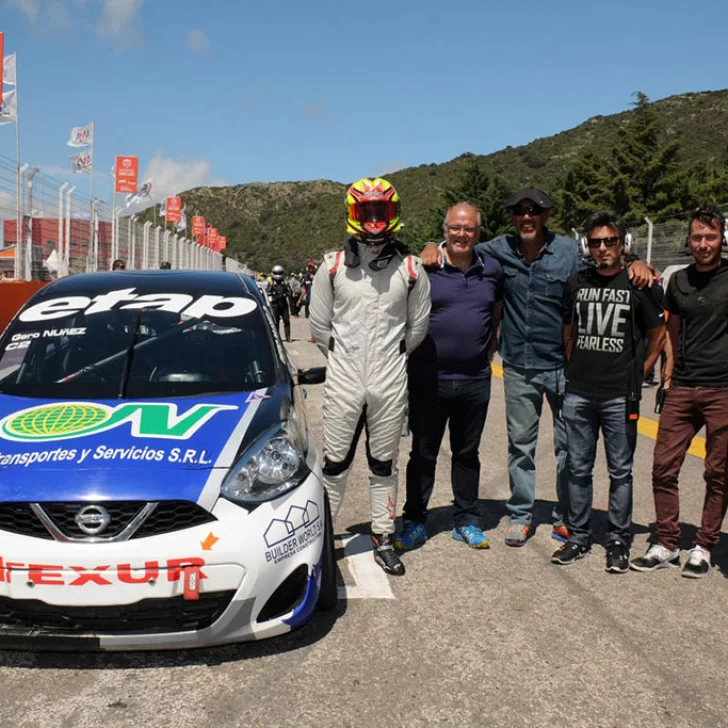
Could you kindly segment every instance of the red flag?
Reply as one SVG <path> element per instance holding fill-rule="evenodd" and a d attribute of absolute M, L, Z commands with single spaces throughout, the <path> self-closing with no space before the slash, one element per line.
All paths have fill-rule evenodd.
<path fill-rule="evenodd" d="M 181 219 L 182 202 L 181 197 L 168 197 L 166 200 L 166 222 L 179 222 Z"/>
<path fill-rule="evenodd" d="M 192 235 L 198 238 L 198 243 L 200 238 L 204 236 L 205 230 L 205 220 L 204 216 L 192 216 Z"/>
<path fill-rule="evenodd" d="M 132 156 L 117 156 L 115 166 L 115 193 L 121 193 L 132 194 L 137 192 L 138 176 L 138 157 Z"/>

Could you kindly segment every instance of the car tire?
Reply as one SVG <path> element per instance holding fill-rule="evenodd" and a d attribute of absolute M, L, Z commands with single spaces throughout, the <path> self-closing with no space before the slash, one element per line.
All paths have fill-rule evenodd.
<path fill-rule="evenodd" d="M 334 546 L 333 523 L 328 496 L 324 491 L 325 526 L 321 583 L 317 607 L 317 611 L 329 611 L 334 609 L 338 602 L 338 591 L 336 559 Z"/>

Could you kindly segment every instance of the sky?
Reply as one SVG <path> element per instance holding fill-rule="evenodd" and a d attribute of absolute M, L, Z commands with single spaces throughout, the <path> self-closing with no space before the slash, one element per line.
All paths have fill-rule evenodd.
<path fill-rule="evenodd" d="M 152 176 L 157 199 L 195 186 L 319 179 L 344 182 L 422 164 L 444 162 L 465 152 L 486 154 L 570 129 L 591 117 L 627 110 L 637 89 L 655 100 L 676 94 L 728 88 L 728 3 L 723 0 L 612 0 L 606 4 L 571 0 L 500 2 L 488 0 L 402 0 L 390 3 L 309 0 L 0 0 L 0 30 L 5 31 L 5 54 L 17 51 L 21 160 L 63 181 L 81 179 L 69 173 L 67 138 L 70 128 L 95 121 L 95 194 L 110 200 L 112 184 L 109 174 L 115 155 L 139 155 L 142 181 Z M 0 155 L 15 159 L 14 127 L 0 125 Z"/>

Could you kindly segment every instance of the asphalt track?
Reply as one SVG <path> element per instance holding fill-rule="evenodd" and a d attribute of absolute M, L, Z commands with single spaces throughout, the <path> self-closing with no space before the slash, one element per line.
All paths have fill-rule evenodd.
<path fill-rule="evenodd" d="M 340 562 L 348 597 L 334 616 L 318 616 L 298 633 L 266 642 L 188 652 L 109 655 L 0 653 L 0 727 L 5 728 L 97 728 L 103 726 L 220 728 L 226 726 L 336 726 L 466 726 L 516 728 L 523 726 L 615 727 L 728 726 L 728 626 L 728 539 L 723 535 L 714 556 L 716 567 L 704 580 L 687 580 L 676 570 L 615 575 L 604 572 L 604 550 L 596 545 L 591 556 L 566 568 L 548 563 L 556 542 L 551 539 L 548 521 L 554 495 L 550 428 L 544 417 L 538 448 L 536 534 L 522 550 L 505 547 L 506 443 L 502 381 L 496 377 L 482 447 L 481 505 L 484 523 L 493 545 L 489 551 L 476 551 L 452 540 L 447 442 L 443 445 L 426 546 L 406 555 L 407 576 L 389 581 L 371 568 L 363 533 L 368 519 L 367 481 L 363 453 L 358 454 L 336 530 L 345 537 L 347 557 Z M 635 500 L 635 553 L 644 550 L 654 516 L 649 481 L 653 440 L 642 433 L 637 450 Z M 684 548 L 689 548 L 702 505 L 702 459 L 688 455 L 681 477 Z M 321 355 L 309 342 L 306 321 L 294 318 L 291 352 L 301 366 L 323 363 Z M 601 447 L 596 474 L 596 539 L 604 533 L 608 483 Z M 308 417 L 319 441 L 323 387 L 309 387 Z M 400 468 L 405 465 L 409 439 L 402 442 Z M 645 421 L 639 430 L 647 434 L 655 428 Z M 645 411 L 651 410 L 652 393 L 647 393 Z"/>

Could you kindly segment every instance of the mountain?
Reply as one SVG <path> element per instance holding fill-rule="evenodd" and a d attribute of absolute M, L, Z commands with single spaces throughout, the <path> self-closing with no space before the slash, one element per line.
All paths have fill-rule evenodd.
<path fill-rule="evenodd" d="M 181 193 L 189 214 L 202 214 L 228 237 L 228 255 L 258 270 L 268 270 L 278 262 L 290 270 L 301 269 L 307 258 L 320 259 L 322 253 L 339 246 L 345 237 L 343 204 L 346 184 L 325 180 L 307 182 L 255 183 L 216 188 L 197 188 Z M 511 189 L 535 185 L 554 195 L 568 164 L 587 149 L 603 154 L 618 138 L 618 130 L 634 112 L 630 110 L 614 115 L 593 117 L 573 129 L 517 147 L 509 147 L 488 155 L 464 154 L 443 164 L 426 164 L 387 174 L 402 198 L 402 216 L 408 228 L 414 228 L 429 215 L 446 189 L 456 186 L 461 176 L 475 158 L 485 169 L 500 175 Z M 649 104 L 658 114 L 665 139 L 678 141 L 680 145 L 678 160 L 683 167 L 723 159 L 728 145 L 728 89 L 674 96 Z"/>

